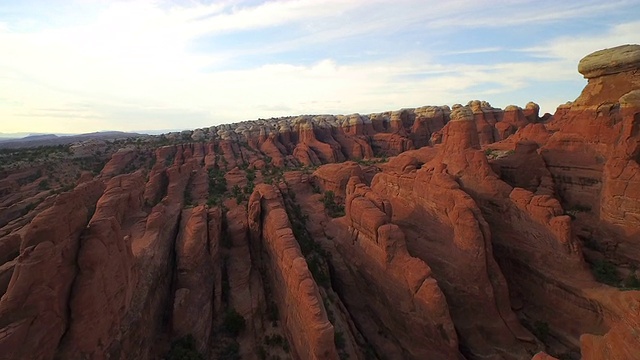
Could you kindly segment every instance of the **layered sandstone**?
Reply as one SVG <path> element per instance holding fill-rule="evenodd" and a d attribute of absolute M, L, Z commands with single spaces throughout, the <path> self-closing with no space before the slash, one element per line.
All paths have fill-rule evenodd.
<path fill-rule="evenodd" d="M 36 216 L 23 236 L 19 256 L 6 292 L 0 301 L 0 353 L 11 359 L 29 358 L 34 359 L 52 359 L 69 323 L 69 313 L 68 304 L 70 290 L 77 270 L 75 264 L 81 234 L 85 228 L 91 216 L 91 210 L 102 193 L 103 185 L 101 181 L 97 180 L 82 185 L 72 191 L 57 198 L 54 205 Z"/>
<path fill-rule="evenodd" d="M 295 353 L 298 357 L 306 359 L 337 359 L 338 355 L 334 344 L 334 329 L 328 318 L 317 286 L 309 270 L 292 231 L 281 196 L 273 186 L 258 184 L 249 201 L 249 225 L 252 241 L 261 242 L 268 257 L 268 269 L 277 306 Z"/>
<path fill-rule="evenodd" d="M 397 225 L 391 223 L 392 211 L 391 203 L 371 191 L 357 176 L 352 176 L 347 186 L 346 217 L 331 225 L 327 232 L 333 238 L 349 274 L 341 274 L 341 281 L 347 282 L 341 291 L 356 321 L 373 346 L 379 351 L 395 357 L 410 358 L 443 358 L 452 359 L 463 358 L 458 351 L 457 336 L 451 319 L 446 301 L 428 265 L 408 253 L 403 232 Z M 364 307 L 358 298 L 364 295 L 370 300 Z M 368 324 L 372 322 L 377 323 L 381 330 Z M 388 312 L 391 307 L 398 308 L 397 312 Z"/>
<path fill-rule="evenodd" d="M 527 354 L 527 349 L 536 348 L 535 339 L 521 326 L 511 308 L 505 279 L 493 256 L 492 233 L 478 206 L 469 194 L 465 193 L 456 180 L 467 166 L 486 159 L 480 149 L 480 142 L 472 110 L 467 107 L 458 107 L 451 112 L 451 120 L 444 129 L 444 142 L 436 155 L 427 155 L 421 158 L 432 159 L 426 163 L 415 160 L 419 167 L 402 167 L 403 171 L 378 174 L 373 180 L 372 189 L 391 201 L 394 209 L 393 219 L 407 234 L 407 247 L 410 253 L 426 261 L 433 270 L 434 276 L 439 281 L 446 298 L 466 356 L 495 358 L 502 357 L 517 359 Z M 489 168 L 478 174 L 485 177 L 492 176 Z M 474 184 L 469 177 L 458 180 L 464 184 Z M 443 159 L 443 154 L 450 154 L 451 158 Z M 480 330 L 477 324 L 485 324 Z M 505 189 L 495 189 L 499 193 Z M 417 152 L 428 152 L 424 149 Z"/>

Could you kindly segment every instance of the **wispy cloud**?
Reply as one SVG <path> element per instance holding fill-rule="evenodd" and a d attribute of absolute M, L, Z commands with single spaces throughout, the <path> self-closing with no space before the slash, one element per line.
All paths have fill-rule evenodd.
<path fill-rule="evenodd" d="M 525 48 L 521 50 L 543 59 L 555 59 L 575 63 L 577 68 L 577 62 L 584 56 L 592 52 L 605 48 L 623 44 L 636 43 L 640 42 L 640 21 L 635 21 L 613 25 L 611 29 L 607 32 L 589 36 L 581 35 L 559 36 L 532 47 Z"/>
<path fill-rule="evenodd" d="M 575 70 L 578 58 L 594 50 L 637 40 L 640 21 L 621 22 L 615 15 L 640 2 L 627 0 L 575 2 L 539 1 L 496 2 L 487 0 L 431 1 L 406 0 L 394 1 L 321 1 L 306 0 L 254 2 L 232 0 L 209 3 L 136 0 L 109 2 L 82 0 L 81 5 L 90 8 L 85 18 L 67 10 L 59 14 L 50 9 L 56 21 L 48 21 L 51 14 L 28 11 L 24 17 L 4 17 L 0 8 L 0 50 L 0 132 L 39 130 L 65 132 L 111 129 L 190 128 L 253 118 L 308 113 L 380 111 L 410 106 L 464 102 L 473 98 L 486 98 L 503 107 L 512 102 L 508 97 L 539 84 L 581 81 Z M 504 28 L 504 33 L 573 19 L 587 19 L 601 30 L 599 36 L 589 35 L 589 28 L 546 36 L 544 41 L 523 38 L 524 47 L 499 38 L 482 38 L 483 30 Z M 242 37 L 250 39 L 253 46 L 235 46 Z M 547 96 L 544 92 L 533 92 L 526 101 Z M 26 20 L 36 25 L 27 27 L 15 25 Z M 290 54 L 304 54 L 304 62 Z M 545 99 L 551 111 L 554 99 Z M 203 42 L 208 46 L 195 48 L 197 42 Z"/>

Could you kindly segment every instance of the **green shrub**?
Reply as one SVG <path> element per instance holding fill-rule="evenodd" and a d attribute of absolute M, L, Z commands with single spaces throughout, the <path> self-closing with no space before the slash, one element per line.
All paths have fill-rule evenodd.
<path fill-rule="evenodd" d="M 38 185 L 38 189 L 41 190 L 49 190 L 50 188 L 50 187 L 49 183 L 47 179 L 43 179 Z"/>
<path fill-rule="evenodd" d="M 279 311 L 277 306 L 275 302 L 272 301 L 271 300 L 267 306 L 267 318 L 268 320 L 273 322 L 277 322 L 279 318 Z"/>
<path fill-rule="evenodd" d="M 249 182 L 253 182 L 254 181 L 256 177 L 255 170 L 253 169 L 247 169 L 246 171 L 246 175 L 247 179 Z"/>
<path fill-rule="evenodd" d="M 223 360 L 240 360 L 241 358 L 239 353 L 240 349 L 239 344 L 235 341 L 228 343 L 221 351 L 220 351 L 218 359 Z"/>
<path fill-rule="evenodd" d="M 224 176 L 224 171 L 217 169 L 211 169 L 208 171 L 209 179 L 209 197 L 214 198 L 217 196 L 221 196 L 225 194 L 227 190 L 227 184 L 226 180 Z"/>
<path fill-rule="evenodd" d="M 569 209 L 570 210 L 572 210 L 576 212 L 589 212 L 593 209 L 590 206 L 581 204 L 576 204 Z"/>
<path fill-rule="evenodd" d="M 204 356 L 197 351 L 196 346 L 195 340 L 192 335 L 187 335 L 187 336 L 177 339 L 172 342 L 170 351 L 166 357 L 166 360 L 205 360 Z"/>
<path fill-rule="evenodd" d="M 243 316 L 238 313 L 235 309 L 229 309 L 226 313 L 223 321 L 223 325 L 225 332 L 234 337 L 236 337 L 243 331 L 246 326 L 246 322 Z"/>
<path fill-rule="evenodd" d="M 265 336 L 265 337 L 264 341 L 265 345 L 273 347 L 280 347 L 284 348 L 287 341 L 282 335 L 277 334 L 275 335 Z"/>
<path fill-rule="evenodd" d="M 625 279 L 624 283 L 624 287 L 630 289 L 640 289 L 640 281 L 633 272 L 629 274 L 629 276 Z"/>
<path fill-rule="evenodd" d="M 549 334 L 549 326 L 547 322 L 536 321 L 534 324 L 533 332 L 536 337 L 541 340 L 544 341 L 548 338 Z"/>
<path fill-rule="evenodd" d="M 325 191 L 323 199 L 323 203 L 329 214 L 332 218 L 341 217 L 345 215 L 344 206 L 335 202 L 335 195 L 333 191 L 329 190 L 330 191 Z"/>
<path fill-rule="evenodd" d="M 344 349 L 346 344 L 346 341 L 342 332 L 337 331 L 337 332 L 334 333 L 334 342 L 337 349 Z"/>
<path fill-rule="evenodd" d="M 592 271 L 597 281 L 612 286 L 618 286 L 621 280 L 618 273 L 617 269 L 614 264 L 606 260 L 599 260 L 592 264 Z"/>
<path fill-rule="evenodd" d="M 268 354 L 264 347 L 262 346 L 258 346 L 257 349 L 257 354 L 259 359 L 262 360 L 266 360 L 268 355 Z"/>
<path fill-rule="evenodd" d="M 190 206 L 193 204 L 193 200 L 191 196 L 191 193 L 188 186 L 185 188 L 184 195 L 184 205 L 186 206 Z"/>

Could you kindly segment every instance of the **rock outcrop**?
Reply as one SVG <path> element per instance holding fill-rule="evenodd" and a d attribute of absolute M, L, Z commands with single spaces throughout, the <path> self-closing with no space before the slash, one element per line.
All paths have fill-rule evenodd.
<path fill-rule="evenodd" d="M 69 324 L 69 312 L 68 305 L 70 292 L 76 272 L 76 260 L 81 235 L 91 216 L 91 210 L 102 193 L 103 185 L 101 181 L 97 180 L 81 185 L 75 189 L 58 197 L 52 207 L 39 214 L 33 219 L 22 239 L 19 256 L 16 261 L 14 270 L 6 292 L 0 301 L 0 352 L 5 357 L 11 359 L 50 359 L 54 357 L 57 347 Z"/>
<path fill-rule="evenodd" d="M 394 209 L 393 219 L 407 234 L 407 247 L 410 253 L 422 259 L 429 264 L 447 299 L 453 321 L 459 334 L 459 340 L 466 356 L 487 357 L 520 358 L 527 353 L 527 349 L 536 347 L 534 338 L 519 323 L 511 308 L 505 279 L 493 256 L 492 236 L 491 231 L 478 206 L 456 181 L 466 167 L 484 159 L 472 110 L 467 107 L 458 107 L 451 112 L 451 120 L 443 130 L 444 140 L 438 155 L 425 164 L 418 163 L 421 168 L 410 167 L 402 172 L 381 173 L 373 179 L 372 189 L 391 201 Z M 491 176 L 491 169 L 484 169 L 479 176 Z M 470 179 L 466 176 L 459 180 L 463 185 Z M 476 324 L 485 324 L 481 331 Z M 476 312 L 479 307 L 484 312 Z"/>
<path fill-rule="evenodd" d="M 172 328 L 175 337 L 180 338 L 191 334 L 196 342 L 197 349 L 202 353 L 207 353 L 210 346 L 214 308 L 214 263 L 219 244 L 210 241 L 209 230 L 214 234 L 222 232 L 219 211 L 207 211 L 206 206 L 202 205 L 194 208 L 183 210 L 181 229 L 175 244 L 177 278 L 175 284 L 175 292 L 173 305 Z"/>
<path fill-rule="evenodd" d="M 364 334 L 378 351 L 400 358 L 436 358 L 457 359 L 463 357 L 458 351 L 457 336 L 450 316 L 445 298 L 429 268 L 423 261 L 409 255 L 402 230 L 391 222 L 392 214 L 391 203 L 372 192 L 357 176 L 352 176 L 347 186 L 346 216 L 342 221 L 332 224 L 328 231 L 335 240 L 338 252 L 343 259 L 346 273 L 339 278 L 347 282 L 341 291 L 349 308 Z M 369 299 L 366 305 L 362 304 L 358 297 L 364 296 Z M 367 324 L 377 323 L 381 330 Z M 391 307 L 396 307 L 399 311 L 389 312 Z"/>
<path fill-rule="evenodd" d="M 334 343 L 334 330 L 329 320 L 318 289 L 294 236 L 279 192 L 271 185 L 258 185 L 249 201 L 249 225 L 252 241 L 262 243 L 267 257 L 270 280 L 273 285 L 273 294 L 289 339 L 293 346 L 293 350 L 297 357 L 307 359 L 339 359 Z"/>

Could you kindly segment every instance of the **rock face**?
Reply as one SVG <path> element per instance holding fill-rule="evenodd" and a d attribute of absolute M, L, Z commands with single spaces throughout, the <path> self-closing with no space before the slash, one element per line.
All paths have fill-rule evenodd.
<path fill-rule="evenodd" d="M 131 237 L 126 235 L 126 218 L 133 217 L 141 210 L 144 187 L 144 178 L 142 172 L 118 176 L 110 180 L 104 193 L 96 204 L 96 211 L 82 235 L 77 256 L 78 272 L 75 278 L 69 303 L 71 322 L 62 343 L 61 352 L 70 358 L 87 356 L 92 357 L 100 356 L 106 352 L 113 335 L 122 324 L 124 314 L 123 309 L 127 309 L 131 302 L 134 288 L 137 281 L 133 268 L 134 260 L 130 242 Z"/>
<path fill-rule="evenodd" d="M 486 160 L 480 150 L 479 139 L 471 109 L 462 107 L 454 110 L 451 115 L 451 120 L 444 130 L 444 141 L 437 156 L 417 170 L 411 168 L 399 173 L 382 173 L 374 178 L 372 189 L 391 201 L 394 208 L 393 220 L 407 233 L 407 247 L 409 252 L 427 262 L 433 270 L 434 276 L 438 280 L 447 299 L 453 321 L 459 334 L 464 354 L 471 357 L 522 358 L 529 348 L 536 347 L 534 338 L 519 323 L 511 308 L 505 279 L 493 256 L 491 231 L 480 210 L 472 198 L 462 190 L 456 179 L 469 165 Z M 489 168 L 480 173 L 491 177 Z M 469 179 L 465 176 L 459 181 L 464 184 Z M 481 331 L 476 324 L 485 324 Z M 479 307 L 484 312 L 476 312 Z M 499 349 L 508 349 L 501 353 Z"/>
<path fill-rule="evenodd" d="M 347 183 L 352 175 L 359 176 L 363 175 L 362 170 L 358 164 L 354 162 L 347 162 L 339 164 L 328 164 L 321 167 L 313 173 L 313 178 L 319 188 L 324 191 L 332 191 L 336 195 L 342 199 L 346 198 Z"/>
<path fill-rule="evenodd" d="M 277 305 L 297 357 L 307 359 L 339 359 L 334 343 L 334 329 L 328 318 L 319 291 L 294 236 L 280 195 L 274 187 L 259 184 L 249 200 L 249 226 L 253 241 L 261 241 L 268 258 L 270 276 Z"/>
<path fill-rule="evenodd" d="M 630 71 L 637 70 L 640 66 L 640 46 L 636 45 L 624 45 L 613 48 L 607 49 L 597 51 L 585 57 L 579 62 L 578 71 L 588 79 Z"/>
<path fill-rule="evenodd" d="M 214 306 L 214 290 L 213 271 L 214 267 L 213 262 L 217 250 L 217 244 L 209 242 L 208 230 L 219 233 L 221 232 L 221 221 L 212 221 L 208 225 L 208 216 L 210 215 L 204 205 L 195 208 L 183 210 L 181 230 L 176 241 L 176 262 L 177 278 L 173 309 L 172 326 L 175 336 L 179 338 L 190 334 L 194 336 L 199 351 L 206 354 L 210 346 L 209 339 L 210 339 Z M 212 217 L 219 219 L 219 214 L 213 212 Z M 208 281 L 201 281 L 208 278 Z"/>
<path fill-rule="evenodd" d="M 337 248 L 347 267 L 349 275 L 341 276 L 344 280 L 351 279 L 341 292 L 358 323 L 365 324 L 373 322 L 380 324 L 381 330 L 369 326 L 360 327 L 378 351 L 402 358 L 440 358 L 453 359 L 462 358 L 458 351 L 457 336 L 450 316 L 445 298 L 429 268 L 423 261 L 409 255 L 402 230 L 396 225 L 391 223 L 392 211 L 391 203 L 374 194 L 358 177 L 354 175 L 347 184 L 346 214 L 345 221 L 333 224 L 331 233 L 336 238 Z M 365 294 L 369 301 L 365 307 L 358 298 Z M 389 313 L 391 306 L 401 310 L 394 314 Z M 386 340 L 379 335 L 380 330 L 385 334 Z"/>
<path fill-rule="evenodd" d="M 640 354 L 640 279 L 640 237 L 640 45 L 627 45 L 586 55 L 577 68 L 589 81 L 578 98 L 541 117 L 536 103 L 497 109 L 480 100 L 449 106 L 430 106 L 366 115 L 320 115 L 249 121 L 89 147 L 51 148 L 2 154 L 12 162 L 0 164 L 0 359 L 156 359 L 176 356 L 257 359 L 539 359 L 628 360 Z"/>
<path fill-rule="evenodd" d="M 559 109 L 551 124 L 556 132 L 542 148 L 542 154 L 550 168 L 567 206 L 572 207 L 588 208 L 601 220 L 627 235 L 632 234 L 638 225 L 639 199 L 634 192 L 638 187 L 638 127 L 640 107 L 639 95 L 640 77 L 637 72 L 640 45 L 629 45 L 600 51 L 583 58 L 579 68 L 590 81 L 578 99 L 570 105 Z"/>
<path fill-rule="evenodd" d="M 99 180 L 84 184 L 68 193 L 61 195 L 51 207 L 34 218 L 24 235 L 20 248 L 20 253 L 7 290 L 0 301 L 0 316 L 2 327 L 0 341 L 0 351 L 4 357 L 11 359 L 29 358 L 36 359 L 53 359 L 58 344 L 69 324 L 68 302 L 69 294 L 76 272 L 75 263 L 79 245 L 80 236 L 91 215 L 90 211 L 101 194 L 104 187 Z"/>

